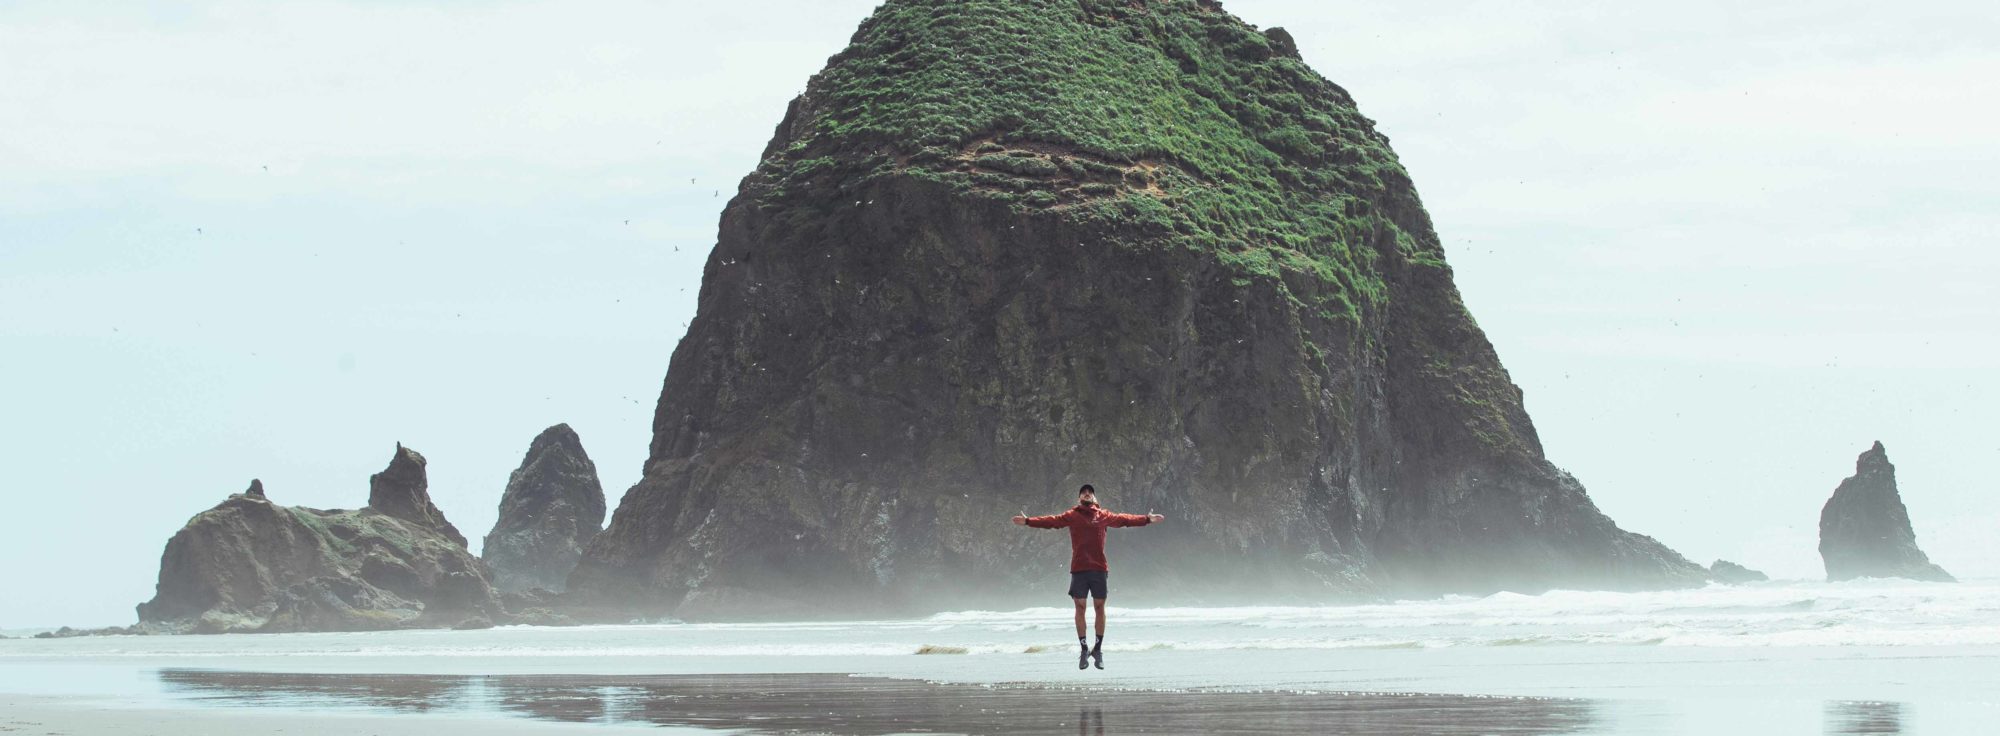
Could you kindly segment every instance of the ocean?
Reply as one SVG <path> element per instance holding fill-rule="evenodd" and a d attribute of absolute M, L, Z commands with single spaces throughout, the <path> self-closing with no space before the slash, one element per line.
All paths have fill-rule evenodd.
<path fill-rule="evenodd" d="M 1012 721 L 954 717 L 951 703 L 981 702 L 991 710 L 1060 711 L 1062 732 L 1079 718 L 1064 703 L 1090 702 L 1098 732 L 1169 732 L 1199 720 L 1210 731 L 1310 732 L 1331 724 L 1356 732 L 1401 733 L 1400 725 L 1467 723 L 1466 733 L 1985 733 L 2000 720 L 2000 580 L 1944 584 L 1867 580 L 1840 583 L 1780 582 L 1643 593 L 1559 591 L 1323 607 L 1109 608 L 1105 670 L 1079 670 L 1069 605 L 1009 611 L 959 611 L 906 620 L 778 623 L 677 623 L 361 633 L 0 640 L 0 693 L 96 699 L 109 707 L 240 708 L 484 714 L 514 718 L 547 718 L 535 701 L 562 702 L 573 721 L 760 731 L 999 733 Z M 788 713 L 783 706 L 831 683 L 913 701 L 911 723 L 866 695 L 850 692 L 825 714 Z M 658 702 L 706 703 L 743 687 L 787 697 L 749 698 L 699 719 Z"/>

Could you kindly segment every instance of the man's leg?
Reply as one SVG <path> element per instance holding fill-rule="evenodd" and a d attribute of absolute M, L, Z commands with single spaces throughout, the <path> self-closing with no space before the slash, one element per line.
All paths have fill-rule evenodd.
<path fill-rule="evenodd" d="M 1080 597 L 1073 599 L 1075 606 L 1075 624 L 1077 635 L 1080 641 L 1084 640 L 1087 634 L 1086 623 L 1086 599 Z M 1099 630 L 1102 630 L 1102 613 L 1100 604 L 1099 609 Z"/>
<path fill-rule="evenodd" d="M 1097 638 L 1101 641 L 1104 633 L 1106 622 L 1106 599 L 1100 597 L 1093 600 L 1095 612 L 1095 631 Z M 1081 611 L 1079 607 L 1078 617 L 1079 631 L 1081 634 Z"/>
<path fill-rule="evenodd" d="M 1103 669 L 1102 647 L 1105 625 L 1105 609 L 1108 595 L 1107 584 L 1101 574 L 1093 588 L 1093 599 L 1095 610 L 1095 621 L 1096 641 L 1090 650 L 1090 655 L 1095 666 L 1099 669 Z"/>
<path fill-rule="evenodd" d="M 1083 669 L 1088 666 L 1091 650 L 1086 641 L 1086 599 L 1082 597 L 1073 597 L 1075 608 L 1075 623 L 1080 649 L 1078 669 Z"/>

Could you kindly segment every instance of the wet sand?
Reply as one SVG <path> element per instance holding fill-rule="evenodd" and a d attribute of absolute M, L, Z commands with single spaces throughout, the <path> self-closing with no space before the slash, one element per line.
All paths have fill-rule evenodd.
<path fill-rule="evenodd" d="M 658 736 L 681 733 L 715 733 L 703 730 L 676 731 L 643 725 L 609 726 L 489 717 L 414 716 L 358 712 L 342 713 L 190 707 L 176 708 L 129 708 L 114 702 L 78 697 L 0 695 L 0 733 L 9 736 L 213 736 L 220 733 L 235 736 L 307 736 L 320 734 L 350 736 L 450 736 L 454 734 L 489 736 Z"/>
<path fill-rule="evenodd" d="M 1153 733 L 1321 734 L 1544 734 L 1585 732 L 1597 723 L 1595 702 L 1570 699 L 1387 693 L 1271 693 L 1073 689 L 1033 685 L 965 685 L 831 674 L 770 674 L 699 676 L 467 676 L 280 674 L 165 669 L 159 676 L 173 697 L 202 707 L 198 714 L 235 710 L 267 711 L 504 715 L 539 724 L 640 725 L 756 733 L 817 733 L 844 736 L 909 733 L 1010 734 L 1075 732 L 1083 735 Z M 427 734 L 450 733 L 433 726 Z"/>
<path fill-rule="evenodd" d="M 1260 734 L 1564 734 L 1795 733 L 1831 736 L 1968 732 L 1962 726 L 1989 722 L 1983 709 L 1918 729 L 1905 703 L 1827 700 L 1805 709 L 1776 702 L 1690 704 L 1642 700 L 1453 695 L 1420 693 L 1173 690 L 1067 686 L 1044 683 L 952 684 L 910 679 L 826 674 L 606 675 L 450 675 L 253 672 L 201 669 L 144 670 L 150 694 L 0 695 L 0 736 L 95 734 L 372 734 L 383 736 L 626 734 L 830 734 L 838 736 L 905 734 Z"/>

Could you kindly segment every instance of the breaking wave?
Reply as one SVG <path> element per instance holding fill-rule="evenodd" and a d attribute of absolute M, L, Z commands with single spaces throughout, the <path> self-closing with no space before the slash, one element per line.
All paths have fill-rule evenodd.
<path fill-rule="evenodd" d="M 2000 645 L 2000 586 L 1990 582 L 1943 584 L 1868 580 L 1839 583 L 1784 582 L 1643 593 L 1557 591 L 1539 595 L 1502 594 L 1341 606 L 1111 608 L 1115 634 L 1106 644 L 1107 651 L 1169 651 L 1496 648 L 1572 646 L 1718 647 L 1895 647 Z M 506 627 L 480 632 L 423 631 L 206 637 L 99 637 L 65 640 L 0 642 L 0 658 L 73 654 L 114 657 L 258 657 L 263 656 L 509 658 L 768 658 L 1063 655 L 1071 653 L 1072 611 L 1067 607 L 1043 607 L 1009 611 L 956 611 L 911 620 L 743 624 L 681 623 L 558 628 Z"/>

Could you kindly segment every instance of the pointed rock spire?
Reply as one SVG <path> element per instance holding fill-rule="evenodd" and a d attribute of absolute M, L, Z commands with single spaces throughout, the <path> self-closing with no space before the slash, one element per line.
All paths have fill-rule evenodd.
<path fill-rule="evenodd" d="M 482 556 L 494 572 L 494 586 L 506 593 L 538 588 L 561 592 L 583 549 L 601 531 L 607 504 L 594 467 L 575 432 L 565 423 L 544 429 L 533 441 L 519 468 L 512 473 L 501 500 L 497 522 L 485 539 Z"/>
<path fill-rule="evenodd" d="M 1864 577 L 1896 577 L 1953 583 L 1954 578 L 1929 560 L 1917 546 L 1908 513 L 1896 484 L 1893 466 L 1887 458 L 1884 446 L 1878 441 L 1857 459 L 1855 475 L 1843 481 L 1823 507 L 1820 523 L 1820 550 L 1829 580 L 1836 581 Z"/>
<path fill-rule="evenodd" d="M 380 513 L 429 527 L 442 533 L 462 547 L 467 544 L 467 540 L 445 517 L 433 503 L 428 493 L 426 461 L 422 455 L 397 443 L 395 454 L 386 469 L 370 477 L 369 507 Z"/>

